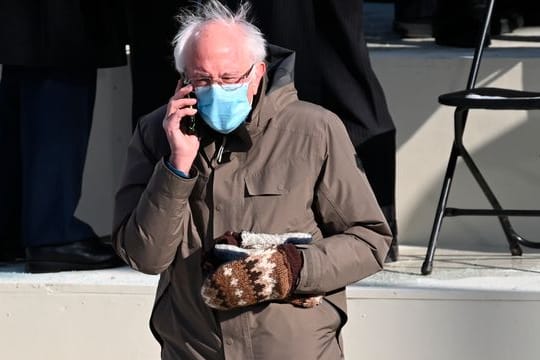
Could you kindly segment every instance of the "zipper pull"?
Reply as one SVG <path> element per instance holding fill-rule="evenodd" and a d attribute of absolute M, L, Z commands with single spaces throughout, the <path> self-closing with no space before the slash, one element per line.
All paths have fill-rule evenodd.
<path fill-rule="evenodd" d="M 222 143 L 219 149 L 218 148 L 217 159 L 217 163 L 220 164 L 221 164 L 225 145 L 226 145 L 226 136 L 224 136 L 223 139 Z"/>

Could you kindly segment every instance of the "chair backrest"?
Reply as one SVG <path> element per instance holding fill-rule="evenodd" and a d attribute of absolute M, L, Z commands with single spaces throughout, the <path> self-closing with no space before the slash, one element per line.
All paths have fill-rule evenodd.
<path fill-rule="evenodd" d="M 485 47 L 489 32 L 491 19 L 495 2 L 495 0 L 487 0 L 488 4 L 486 10 L 482 23 L 482 29 L 475 50 L 473 61 L 469 75 L 466 90 L 469 90 L 475 87 L 479 69 L 483 52 Z"/>

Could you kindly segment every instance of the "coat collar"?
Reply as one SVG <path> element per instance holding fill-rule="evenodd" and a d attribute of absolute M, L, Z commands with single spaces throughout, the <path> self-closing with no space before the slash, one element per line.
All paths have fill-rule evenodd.
<path fill-rule="evenodd" d="M 256 138 L 265 130 L 273 116 L 290 103 L 299 99 L 293 82 L 294 74 L 294 63 L 295 59 L 294 52 L 277 46 L 269 45 L 268 50 L 268 69 L 259 86 L 259 90 L 253 101 L 254 106 L 247 119 L 238 129 L 227 135 L 220 134 L 210 129 L 201 118 L 200 123 L 201 148 L 206 161 L 211 164 L 218 154 L 219 148 L 224 144 L 225 150 L 229 152 L 248 152 Z"/>

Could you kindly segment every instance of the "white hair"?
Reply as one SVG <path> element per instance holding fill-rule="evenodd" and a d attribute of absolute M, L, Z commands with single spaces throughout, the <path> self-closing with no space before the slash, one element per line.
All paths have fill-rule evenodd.
<path fill-rule="evenodd" d="M 238 9 L 235 13 L 217 0 L 210 0 L 205 2 L 195 10 L 186 8 L 177 16 L 177 20 L 180 22 L 181 26 L 172 43 L 174 47 L 174 52 L 175 66 L 178 72 L 184 73 L 186 65 L 187 47 L 190 40 L 203 26 L 211 22 L 218 22 L 227 25 L 237 26 L 244 31 L 244 40 L 239 40 L 239 44 L 246 46 L 253 62 L 262 61 L 266 58 L 266 42 L 263 35 L 259 29 L 248 20 L 248 13 L 251 7 L 248 2 L 243 2 L 239 5 Z"/>

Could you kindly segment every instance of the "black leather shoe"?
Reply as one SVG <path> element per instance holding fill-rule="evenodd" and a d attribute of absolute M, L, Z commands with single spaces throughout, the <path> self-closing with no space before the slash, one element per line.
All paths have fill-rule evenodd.
<path fill-rule="evenodd" d="M 121 260 L 115 253 L 112 247 L 104 243 L 102 239 L 98 238 L 92 238 L 63 245 L 32 247 L 26 248 L 26 272 L 33 273 L 42 273 L 81 270 L 92 270 L 110 268 L 120 266 L 124 263 Z"/>
<path fill-rule="evenodd" d="M 25 257 L 25 251 L 23 247 L 19 248 L 4 248 L 0 247 L 0 263 L 6 262 L 8 263 L 24 261 Z"/>

